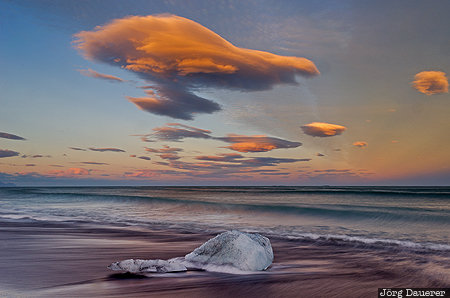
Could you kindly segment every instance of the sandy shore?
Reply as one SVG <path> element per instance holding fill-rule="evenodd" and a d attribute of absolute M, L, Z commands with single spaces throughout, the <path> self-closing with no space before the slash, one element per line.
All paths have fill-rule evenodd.
<path fill-rule="evenodd" d="M 140 230 L 136 228 L 103 227 L 73 224 L 49 223 L 23 223 L 1 222 L 0 227 L 0 289 L 0 297 L 96 297 L 100 296 L 117 297 L 121 296 L 138 297 L 232 297 L 376 297 L 378 287 L 448 287 L 448 273 L 431 266 L 426 255 L 380 250 L 376 251 L 366 248 L 271 238 L 275 258 L 269 271 L 247 275 L 236 275 L 198 271 L 183 273 L 142 276 L 114 273 L 106 268 L 111 262 L 128 258 L 165 259 L 184 255 L 215 235 L 159 228 Z"/>

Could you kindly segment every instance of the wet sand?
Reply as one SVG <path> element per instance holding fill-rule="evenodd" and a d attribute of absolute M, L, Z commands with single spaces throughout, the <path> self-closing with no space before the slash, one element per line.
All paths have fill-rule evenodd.
<path fill-rule="evenodd" d="M 155 259 L 167 259 L 184 255 L 216 235 L 212 233 L 198 233 L 158 227 L 146 230 L 128 227 L 94 226 L 90 225 L 34 222 L 26 223 L 0 222 L 0 297 L 137 297 L 332 297 L 376 297 L 378 287 L 448 287 L 449 279 L 448 256 L 442 256 L 442 267 L 436 266 L 426 254 L 378 249 L 378 250 L 337 243 L 319 243 L 310 241 L 270 238 L 274 252 L 274 262 L 268 271 L 245 275 L 238 275 L 200 271 L 189 271 L 185 273 L 155 274 L 145 276 L 116 273 L 105 268 L 112 262 L 130 258 Z"/>

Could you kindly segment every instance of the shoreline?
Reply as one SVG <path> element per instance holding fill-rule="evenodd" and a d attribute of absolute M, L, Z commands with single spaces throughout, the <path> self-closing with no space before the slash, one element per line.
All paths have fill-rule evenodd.
<path fill-rule="evenodd" d="M 377 295 L 377 287 L 445 287 L 449 280 L 448 271 L 439 272 L 435 266 L 431 266 L 428 254 L 370 249 L 350 245 L 315 243 L 311 241 L 270 238 L 274 253 L 274 262 L 267 271 L 241 275 L 201 271 L 189 271 L 185 273 L 151 274 L 144 276 L 115 273 L 105 268 L 112 262 L 130 258 L 153 259 L 166 259 L 183 256 L 217 234 L 203 233 L 157 227 L 152 227 L 147 230 L 129 227 L 97 226 L 85 224 L 29 222 L 23 223 L 8 221 L 0 225 L 0 266 L 7 269 L 0 273 L 0 292 L 7 297 L 37 297 L 70 295 L 85 296 L 126 296 L 141 297 L 145 296 L 168 297 L 179 295 L 202 297 L 231 297 L 236 296 L 259 297 L 296 297 L 301 296 L 352 297 L 371 297 Z M 448 256 L 444 256 L 444 261 L 448 262 Z"/>

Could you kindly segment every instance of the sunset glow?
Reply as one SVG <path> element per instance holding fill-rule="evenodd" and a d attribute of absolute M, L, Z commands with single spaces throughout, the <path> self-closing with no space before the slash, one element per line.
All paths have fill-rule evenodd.
<path fill-rule="evenodd" d="M 320 185 L 324 184 L 369 185 L 450 185 L 450 116 L 450 101 L 448 77 L 450 63 L 443 39 L 449 35 L 449 20 L 433 17 L 436 8 L 426 4 L 390 7 L 389 1 L 373 5 L 344 5 L 328 15 L 318 13 L 327 5 L 274 2 L 255 10 L 242 3 L 203 7 L 160 1 L 145 4 L 132 1 L 128 8 L 101 10 L 93 3 L 77 10 L 73 1 L 56 2 L 49 10 L 43 2 L 17 1 L 0 3 L 1 16 L 8 25 L 0 27 L 4 41 L 0 46 L 2 57 L 0 129 L 0 185 L 268 185 Z M 412 21 L 411 15 L 424 14 Z"/>

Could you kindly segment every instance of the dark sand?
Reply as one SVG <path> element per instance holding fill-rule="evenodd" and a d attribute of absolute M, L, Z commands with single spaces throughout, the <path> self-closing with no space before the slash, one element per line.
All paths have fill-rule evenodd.
<path fill-rule="evenodd" d="M 124 297 L 285 297 L 376 297 L 378 287 L 448 287 L 448 268 L 441 272 L 429 259 L 426 254 L 359 247 L 348 245 L 312 242 L 271 238 L 275 259 L 269 271 L 246 275 L 237 275 L 199 271 L 142 276 L 127 274 L 118 274 L 106 268 L 111 262 L 128 258 L 161 259 L 183 256 L 216 234 L 202 234 L 176 230 L 156 228 L 145 231 L 131 228 L 107 227 L 68 224 L 16 223 L 0 222 L 0 297 Z M 447 263 L 449 256 L 443 256 Z"/>

